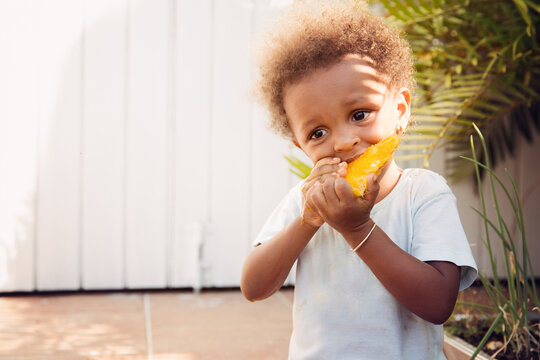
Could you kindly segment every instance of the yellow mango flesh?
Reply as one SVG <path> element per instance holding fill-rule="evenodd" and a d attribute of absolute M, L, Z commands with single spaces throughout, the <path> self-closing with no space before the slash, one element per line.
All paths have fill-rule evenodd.
<path fill-rule="evenodd" d="M 363 196 L 367 185 L 367 175 L 371 173 L 378 175 L 381 169 L 387 161 L 391 158 L 401 139 L 396 135 L 392 135 L 371 146 L 359 157 L 350 163 L 348 165 L 346 179 L 348 183 L 352 186 L 354 194 L 358 197 Z"/>

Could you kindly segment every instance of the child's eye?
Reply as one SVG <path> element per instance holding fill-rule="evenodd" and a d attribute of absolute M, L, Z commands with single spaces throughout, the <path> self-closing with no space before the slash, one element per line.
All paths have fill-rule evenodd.
<path fill-rule="evenodd" d="M 359 111 L 355 111 L 352 116 L 353 121 L 362 121 L 366 119 L 370 112 L 368 111 L 361 110 Z"/>
<path fill-rule="evenodd" d="M 312 132 L 309 138 L 312 139 L 318 139 L 325 135 L 326 134 L 326 130 L 322 129 L 316 129 L 316 130 Z"/>

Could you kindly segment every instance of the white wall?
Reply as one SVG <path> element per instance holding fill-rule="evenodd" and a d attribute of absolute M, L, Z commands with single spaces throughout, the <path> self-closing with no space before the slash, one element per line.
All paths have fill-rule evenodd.
<path fill-rule="evenodd" d="M 142 0 L 1 0 L 0 11 L 0 291 L 189 287 L 238 285 L 240 269 L 257 229 L 294 181 L 281 157 L 291 151 L 287 143 L 265 130 L 262 112 L 254 107 L 247 94 L 252 75 L 249 52 L 254 31 L 270 12 L 268 2 L 249 0 L 158 1 Z"/>
<path fill-rule="evenodd" d="M 238 286 L 242 262 L 264 220 L 296 179 L 289 173 L 282 155 L 299 152 L 265 128 L 264 113 L 249 100 L 248 88 L 253 78 L 250 50 L 254 32 L 284 1 L 243 0 L 0 0 L 0 292 L 8 291 Z M 471 198 L 467 185 L 460 185 L 458 197 L 470 238 L 477 239 L 480 221 L 466 209 Z M 535 177 L 522 174 L 534 160 L 535 151 L 522 148 L 516 169 L 523 190 L 538 182 L 538 169 Z M 539 190 L 532 190 L 525 211 L 536 216 L 538 209 Z M 538 222 L 529 221 L 529 236 L 535 238 L 533 254 L 538 254 Z M 477 247 L 475 251 L 482 264 L 486 264 Z"/>
<path fill-rule="evenodd" d="M 540 150 L 540 134 L 533 131 L 534 142 L 530 143 L 520 136 L 516 146 L 514 158 L 507 157 L 496 166 L 495 173 L 506 186 L 512 199 L 515 199 L 512 185 L 509 179 L 508 174 L 514 179 L 515 185 L 520 197 L 524 220 L 526 242 L 533 269 L 528 270 L 529 274 L 533 273 L 536 278 L 540 277 L 540 188 L 540 168 L 538 160 L 538 154 Z M 465 182 L 454 186 L 458 199 L 461 203 L 461 217 L 467 219 L 467 233 L 478 234 L 476 237 L 475 257 L 481 269 L 491 277 L 492 274 L 488 253 L 482 241 L 486 239 L 484 225 L 479 216 L 469 208 L 471 204 L 481 211 L 481 205 L 475 192 L 471 191 L 472 187 Z M 502 216 L 514 241 L 516 249 L 515 258 L 522 262 L 522 253 L 521 249 L 522 237 L 510 203 L 501 187 L 494 180 L 496 194 Z M 497 273 L 499 277 L 506 278 L 506 272 L 501 241 L 494 231 L 490 229 L 489 232 L 497 265 Z M 500 227 L 496 215 L 488 177 L 486 176 L 483 181 L 483 191 L 486 197 L 486 207 L 489 218 L 496 226 Z"/>

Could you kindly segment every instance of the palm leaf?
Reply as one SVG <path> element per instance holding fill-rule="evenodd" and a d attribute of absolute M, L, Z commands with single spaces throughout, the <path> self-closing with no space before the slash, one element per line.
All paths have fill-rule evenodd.
<path fill-rule="evenodd" d="M 436 148 L 444 148 L 447 158 L 447 176 L 455 180 L 468 175 L 474 168 L 470 165 L 463 165 L 463 161 L 455 161 L 461 156 L 470 156 L 469 136 L 474 133 L 473 122 L 478 124 L 486 139 L 486 148 L 494 165 L 508 156 L 513 156 L 516 143 L 521 139 L 532 141 L 532 132 L 540 130 L 540 49 L 536 36 L 537 28 L 540 23 L 540 6 L 531 0 L 519 0 L 495 2 L 458 0 L 438 1 L 416 0 L 385 0 L 381 2 L 388 12 L 387 17 L 391 23 L 402 28 L 408 39 L 416 59 L 418 87 L 413 105 L 413 117 L 415 125 L 410 128 L 402 146 L 407 159 L 420 159 L 427 165 Z M 483 160 L 482 147 L 478 147 L 477 159 Z"/>
<path fill-rule="evenodd" d="M 303 179 L 307 178 L 311 172 L 312 168 L 296 157 L 291 155 L 292 156 L 284 156 L 287 161 L 289 162 L 290 166 L 289 170 L 295 175 Z"/>

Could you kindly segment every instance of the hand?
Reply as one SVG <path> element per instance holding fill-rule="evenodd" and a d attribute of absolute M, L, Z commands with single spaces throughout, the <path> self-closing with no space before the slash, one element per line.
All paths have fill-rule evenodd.
<path fill-rule="evenodd" d="M 370 218 L 370 212 L 374 204 L 379 191 L 379 185 L 374 174 L 368 176 L 367 188 L 363 197 L 356 197 L 353 192 L 352 188 L 344 178 L 339 176 L 326 176 L 323 183 L 317 182 L 310 187 L 305 194 L 306 202 L 320 218 L 339 232 L 346 238 L 358 232 L 364 233 L 367 224 Z"/>
<path fill-rule="evenodd" d="M 306 198 L 306 194 L 315 184 L 324 183 L 326 179 L 339 176 L 345 176 L 347 164 L 338 158 L 327 157 L 320 160 L 316 163 L 310 174 L 306 179 L 302 188 L 302 192 L 304 201 L 302 215 L 302 219 L 303 223 L 307 223 L 313 226 L 318 227 L 322 225 L 324 221 L 314 209 L 313 205 Z"/>

